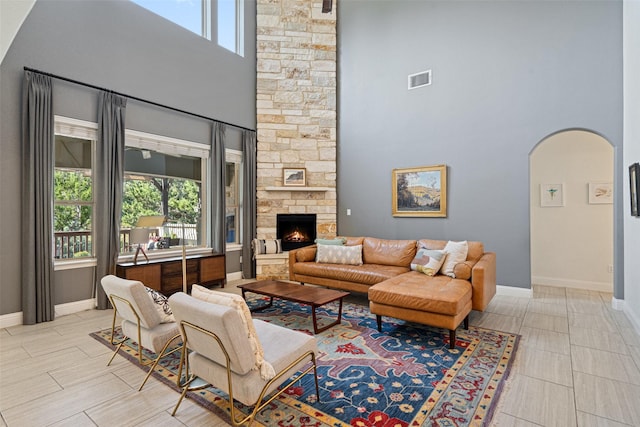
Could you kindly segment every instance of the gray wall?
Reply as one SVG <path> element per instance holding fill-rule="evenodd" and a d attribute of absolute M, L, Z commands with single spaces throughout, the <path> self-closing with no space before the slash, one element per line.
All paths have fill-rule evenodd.
<path fill-rule="evenodd" d="M 484 242 L 486 250 L 497 252 L 498 284 L 526 288 L 530 287 L 529 181 L 529 153 L 544 137 L 564 129 L 584 128 L 604 136 L 614 147 L 616 164 L 620 164 L 622 134 L 622 1 L 365 1 L 349 0 L 339 2 L 339 47 L 338 228 L 341 235 L 371 235 L 389 238 L 471 239 Z M 391 214 L 391 169 L 441 164 L 448 164 L 448 218 L 394 218 Z M 615 294 L 622 299 L 621 167 L 616 167 L 616 277 Z M 431 68 L 433 85 L 408 92 L 407 75 Z"/>
<path fill-rule="evenodd" d="M 0 315 L 21 311 L 20 288 L 20 116 L 23 67 L 29 67 L 88 83 L 245 127 L 255 129 L 255 2 L 250 1 L 245 4 L 245 58 L 237 56 L 198 36 L 128 1 L 111 1 L 38 0 L 17 35 L 0 67 L 0 192 L 0 223 L 3 227 L 3 244 L 0 248 Z M 210 125 L 205 121 L 155 108 L 136 101 L 128 101 L 126 122 L 127 128 L 209 144 Z M 95 122 L 97 115 L 97 92 L 79 86 L 54 80 L 54 109 L 56 114 Z M 61 271 L 55 273 L 54 300 L 56 304 L 87 299 L 91 294 L 91 268 L 77 272 Z M 233 140 L 232 148 L 239 148 L 237 132 L 230 131 Z M 228 271 L 238 271 L 240 266 L 230 265 Z"/>

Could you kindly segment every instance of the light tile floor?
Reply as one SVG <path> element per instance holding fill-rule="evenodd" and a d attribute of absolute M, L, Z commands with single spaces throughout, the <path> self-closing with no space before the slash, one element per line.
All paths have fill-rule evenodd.
<path fill-rule="evenodd" d="M 611 294 L 535 285 L 532 299 L 497 295 L 484 313 L 473 312 L 470 320 L 472 325 L 517 333 L 522 337 L 510 378 L 501 397 L 492 425 L 507 426 L 640 426 L 640 338 L 624 315 L 610 308 Z M 227 426 L 226 422 L 187 399 L 175 417 L 169 416 L 178 396 L 152 377 L 141 393 L 136 391 L 143 377 L 143 370 L 117 356 L 110 367 L 105 366 L 110 353 L 106 347 L 89 337 L 88 333 L 111 326 L 111 312 L 91 310 L 58 318 L 52 322 L 31 326 L 17 326 L 0 330 L 0 426 Z M 365 303 L 366 296 L 354 296 L 351 301 Z M 231 292 L 239 292 L 232 282 L 225 289 Z"/>

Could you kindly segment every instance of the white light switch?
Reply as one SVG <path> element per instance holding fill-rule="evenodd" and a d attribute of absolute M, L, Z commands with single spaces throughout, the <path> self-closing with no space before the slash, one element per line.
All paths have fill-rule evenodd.
<path fill-rule="evenodd" d="M 347 209 L 346 212 L 347 216 L 350 216 L 351 214 L 351 209 Z"/>

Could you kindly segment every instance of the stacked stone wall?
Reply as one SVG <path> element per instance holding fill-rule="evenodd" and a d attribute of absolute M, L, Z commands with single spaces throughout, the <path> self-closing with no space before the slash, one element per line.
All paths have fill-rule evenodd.
<path fill-rule="evenodd" d="M 322 0 L 257 0 L 257 200 L 258 204 L 257 225 L 258 239 L 276 238 L 276 217 L 278 213 L 315 213 L 317 217 L 317 237 L 335 236 L 337 211 L 336 186 L 336 58 L 336 4 L 331 14 L 321 13 Z M 306 185 L 309 191 L 300 188 L 290 191 L 283 184 L 283 168 L 304 168 L 306 172 Z"/>

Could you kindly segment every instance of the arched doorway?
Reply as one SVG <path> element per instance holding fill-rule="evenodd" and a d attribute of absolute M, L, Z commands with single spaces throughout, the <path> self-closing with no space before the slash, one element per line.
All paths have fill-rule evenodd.
<path fill-rule="evenodd" d="M 595 133 L 583 130 L 565 130 L 546 137 L 532 151 L 529 156 L 530 174 L 531 283 L 535 284 L 585 289 L 606 292 L 613 292 L 613 209 L 614 149 L 606 139 Z"/>

